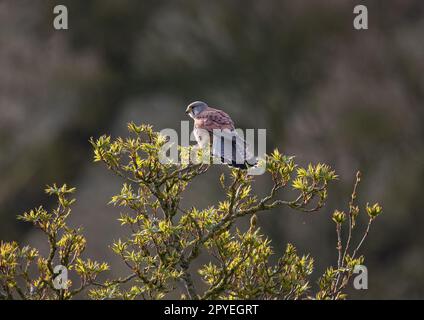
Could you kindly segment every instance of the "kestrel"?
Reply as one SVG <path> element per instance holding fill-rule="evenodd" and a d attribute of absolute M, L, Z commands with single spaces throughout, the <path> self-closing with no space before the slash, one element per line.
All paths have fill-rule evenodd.
<path fill-rule="evenodd" d="M 239 135 L 235 129 L 234 123 L 228 114 L 221 110 L 210 107 L 204 102 L 200 101 L 196 101 L 188 105 L 186 112 L 190 117 L 194 119 L 194 135 L 199 147 L 204 148 L 207 143 L 212 144 L 212 155 L 221 160 L 221 162 L 237 168 L 246 169 L 257 164 L 257 160 L 248 149 L 246 141 Z"/>

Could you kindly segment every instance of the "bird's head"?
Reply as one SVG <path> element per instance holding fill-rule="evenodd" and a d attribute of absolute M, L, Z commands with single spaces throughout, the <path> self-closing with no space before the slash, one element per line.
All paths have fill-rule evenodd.
<path fill-rule="evenodd" d="M 209 106 L 204 102 L 200 101 L 197 101 L 190 103 L 187 107 L 185 112 L 191 117 L 193 118 L 207 108 Z"/>

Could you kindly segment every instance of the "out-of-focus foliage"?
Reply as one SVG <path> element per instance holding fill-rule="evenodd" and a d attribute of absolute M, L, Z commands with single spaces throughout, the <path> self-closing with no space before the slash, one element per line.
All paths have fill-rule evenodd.
<path fill-rule="evenodd" d="M 293 245 L 288 244 L 285 251 L 275 264 L 270 261 L 273 251 L 270 242 L 257 227 L 258 216 L 270 209 L 284 205 L 302 212 L 316 212 L 325 204 L 328 183 L 338 178 L 329 166 L 321 164 L 298 167 L 293 158 L 282 155 L 276 149 L 267 159 L 267 172 L 274 184 L 267 197 L 259 198 L 252 193 L 253 176 L 248 176 L 246 170 L 232 169 L 229 177 L 223 174 L 220 180 L 225 198 L 216 205 L 203 209 L 181 208 L 182 195 L 193 179 L 207 172 L 209 166 L 204 164 L 188 164 L 162 163 L 158 160 L 166 139 L 147 125 L 138 126 L 132 123 L 128 125 L 131 137 L 113 140 L 108 136 L 103 136 L 96 140 L 91 139 L 95 162 L 102 162 L 125 181 L 120 193 L 112 198 L 110 203 L 123 209 L 119 222 L 129 228 L 128 238 L 116 240 L 111 247 L 131 272 L 123 278 L 108 280 L 103 283 L 96 281 L 97 276 L 108 269 L 108 264 L 81 259 L 86 243 L 79 229 L 71 229 L 65 224 L 74 200 L 67 197 L 76 190 L 65 185 L 59 188 L 55 185 L 45 190 L 48 194 L 58 196 L 58 207 L 50 213 L 40 207 L 18 217 L 34 225 L 46 235 L 50 248 L 48 258 L 39 257 L 38 250 L 27 247 L 21 248 L 15 243 L 2 242 L 0 250 L 0 277 L 1 297 L 5 299 L 70 299 L 90 285 L 89 296 L 94 299 L 160 299 L 178 291 L 181 299 L 339 299 L 345 297 L 344 289 L 348 283 L 355 266 L 363 262 L 363 257 L 355 257 L 367 235 L 371 223 L 382 210 L 378 204 L 365 207 L 369 217 L 368 228 L 361 241 L 353 252 L 349 252 L 354 220 L 360 211 L 355 205 L 357 180 L 350 205 L 349 220 L 349 236 L 344 247 L 341 241 L 341 225 L 346 220 L 345 214 L 335 210 L 333 217 L 337 227 L 339 259 L 337 268 L 329 267 L 319 282 L 319 290 L 314 295 L 308 278 L 313 272 L 313 259 L 308 256 L 299 256 Z M 69 279 L 66 288 L 58 289 L 54 286 L 55 276 L 55 262 L 77 273 L 81 283 L 77 288 Z M 206 288 L 202 290 L 194 284 L 192 265 L 202 252 L 210 259 L 197 270 Z M 281 190 L 290 185 L 299 194 L 292 200 L 281 200 L 278 196 Z M 236 220 L 246 216 L 251 216 L 250 227 L 245 232 L 234 226 Z M 34 261 L 39 272 L 36 278 L 31 277 L 29 269 Z M 181 291 L 180 282 L 186 288 Z M 187 150 L 181 147 L 180 154 Z"/>

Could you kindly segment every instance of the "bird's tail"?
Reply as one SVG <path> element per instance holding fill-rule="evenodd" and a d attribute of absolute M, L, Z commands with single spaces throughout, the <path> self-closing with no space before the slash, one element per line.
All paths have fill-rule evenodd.
<path fill-rule="evenodd" d="M 256 158 L 254 158 L 251 160 L 253 163 L 252 165 L 251 162 L 245 161 L 245 163 L 240 164 L 235 161 L 228 162 L 222 157 L 221 156 L 221 161 L 231 167 L 242 169 L 244 170 L 256 166 L 258 162 Z"/>
<path fill-rule="evenodd" d="M 232 167 L 243 169 L 247 169 L 256 165 L 258 161 L 253 155 L 247 142 L 238 135 L 236 131 L 223 131 L 218 135 L 214 135 L 213 148 L 213 155 L 221 159 L 221 162 L 226 164 Z"/>

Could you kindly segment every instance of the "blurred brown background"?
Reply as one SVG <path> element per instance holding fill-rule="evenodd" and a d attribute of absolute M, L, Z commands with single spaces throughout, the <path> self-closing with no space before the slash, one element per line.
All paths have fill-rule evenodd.
<path fill-rule="evenodd" d="M 124 134 L 127 121 L 150 123 L 158 130 L 169 127 L 179 129 L 180 120 L 188 120 L 184 114 L 185 106 L 193 100 L 202 100 L 226 110 L 241 128 L 267 128 L 268 150 L 278 147 L 284 154 L 295 155 L 300 163 L 327 162 L 337 170 L 341 180 L 330 188 L 330 203 L 320 214 L 310 216 L 283 209 L 259 217 L 260 228 L 270 236 L 278 253 L 289 240 L 302 252 L 310 252 L 316 258 L 316 276 L 336 260 L 335 231 L 330 216 L 335 207 L 346 210 L 356 169 L 362 170 L 364 177 L 360 190 L 360 202 L 379 201 L 386 210 L 372 229 L 363 251 L 369 271 L 369 290 L 351 292 L 353 298 L 424 298 L 424 201 L 422 184 L 424 179 L 424 5 L 422 0 L 326 1 L 232 1 L 220 1 L 60 0 L 0 0 L 0 239 L 43 246 L 43 242 L 29 226 L 15 221 L 16 215 L 40 204 L 51 205 L 43 192 L 44 185 L 54 182 L 71 184 L 79 188 L 72 223 L 83 226 L 89 242 L 87 255 L 110 262 L 118 274 L 123 267 L 107 246 L 124 233 L 116 220 L 120 210 L 106 205 L 111 195 L 120 190 L 120 181 L 104 168 L 93 163 L 88 138 L 105 133 Z M 203 207 L 222 197 L 216 177 L 224 168 L 220 167 L 200 178 L 185 197 L 185 204 Z M 358 4 L 366 4 L 369 11 L 369 30 L 356 32 L 353 27 L 353 7 Z M 69 31 L 53 30 L 53 6 L 63 4 L 69 8 Z M 268 186 L 259 177 L 258 192 L 264 192 Z"/>

